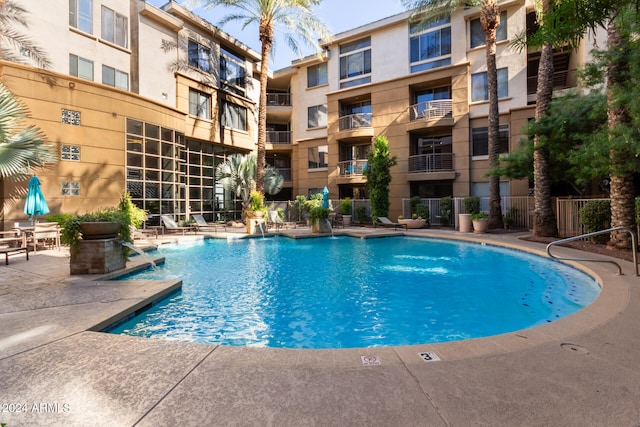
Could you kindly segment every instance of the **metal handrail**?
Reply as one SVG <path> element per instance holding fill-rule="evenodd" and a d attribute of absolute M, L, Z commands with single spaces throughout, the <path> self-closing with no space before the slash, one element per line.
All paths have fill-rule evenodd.
<path fill-rule="evenodd" d="M 589 233 L 578 236 L 567 238 L 549 243 L 546 247 L 546 252 L 549 257 L 559 260 L 570 261 L 604 262 L 610 263 L 616 265 L 618 268 L 618 274 L 623 275 L 621 266 L 616 261 L 596 259 L 576 258 L 563 258 L 552 255 L 550 251 L 551 246 L 554 246 L 571 241 L 577 240 L 602 234 L 609 233 L 613 231 L 626 231 L 631 235 L 633 260 L 635 271 L 635 275 L 639 277 L 637 258 L 637 248 L 635 234 L 631 228 L 623 226 L 619 226 L 608 229 Z"/>

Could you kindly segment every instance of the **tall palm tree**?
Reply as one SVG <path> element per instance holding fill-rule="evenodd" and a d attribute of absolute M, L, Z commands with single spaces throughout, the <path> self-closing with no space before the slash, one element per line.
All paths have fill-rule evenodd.
<path fill-rule="evenodd" d="M 34 168 L 45 166 L 48 163 L 57 162 L 56 153 L 52 146 L 46 144 L 46 138 L 39 128 L 32 126 L 22 127 L 22 119 L 27 117 L 27 110 L 4 85 L 0 84 L 0 178 L 25 179 L 32 173 Z"/>
<path fill-rule="evenodd" d="M 628 79 L 629 68 L 625 37 L 619 26 L 619 15 L 630 5 L 637 7 L 637 0 L 565 0 L 561 1 L 544 0 L 548 4 L 544 12 L 547 19 L 543 19 L 537 40 L 543 39 L 546 44 L 556 42 L 566 43 L 571 47 L 575 47 L 589 30 L 594 32 L 597 27 L 607 27 L 607 47 L 609 52 L 606 83 L 608 102 L 608 124 L 611 147 L 609 154 L 610 168 L 611 226 L 631 226 L 635 223 L 634 200 L 635 192 L 633 174 L 634 169 L 629 167 L 629 160 L 633 155 L 625 141 L 624 129 L 629 127 L 631 120 L 627 106 L 617 100 L 616 93 L 620 91 Z M 629 247 L 631 242 L 627 233 L 612 233 L 610 244 L 621 247 Z M 536 193 L 536 215 L 538 208 L 538 193 Z M 537 166 L 534 159 L 534 171 Z"/>
<path fill-rule="evenodd" d="M 488 93 L 489 99 L 488 134 L 489 170 L 496 169 L 499 165 L 499 146 L 498 142 L 499 122 L 498 93 L 496 57 L 496 35 L 498 26 L 500 22 L 500 12 L 497 0 L 400 0 L 404 6 L 414 11 L 411 19 L 426 23 L 445 16 L 449 16 L 455 10 L 462 7 L 481 7 L 480 21 L 485 34 Z M 492 174 L 489 179 L 490 194 L 489 207 L 489 228 L 502 228 L 504 224 L 501 210 L 500 187 L 500 176 Z"/>
<path fill-rule="evenodd" d="M 31 61 L 36 67 L 46 69 L 50 68 L 51 63 L 47 56 L 46 52 L 43 50 L 28 37 L 16 28 L 21 27 L 28 28 L 28 23 L 26 18 L 28 14 L 27 10 L 18 5 L 17 3 L 11 0 L 0 0 L 0 58 L 11 62 L 24 63 Z"/>
<path fill-rule="evenodd" d="M 317 37 L 323 38 L 329 35 L 328 29 L 322 20 L 316 16 L 312 8 L 320 4 L 322 0 L 195 0 L 196 3 L 203 4 L 205 8 L 217 6 L 227 6 L 236 9 L 237 13 L 229 14 L 218 23 L 221 27 L 229 21 L 239 21 L 243 23 L 243 28 L 251 24 L 257 24 L 259 29 L 259 38 L 261 46 L 260 89 L 258 113 L 257 170 L 255 185 L 258 190 L 264 191 L 266 159 L 266 123 L 267 89 L 269 58 L 275 42 L 275 35 L 276 29 L 282 29 L 285 42 L 295 53 L 301 56 L 301 51 L 298 39 L 317 49 Z"/>

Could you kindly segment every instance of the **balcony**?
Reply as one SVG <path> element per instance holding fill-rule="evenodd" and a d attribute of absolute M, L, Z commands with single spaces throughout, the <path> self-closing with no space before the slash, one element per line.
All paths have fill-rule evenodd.
<path fill-rule="evenodd" d="M 271 144 L 291 144 L 291 131 L 266 131 L 266 143 Z"/>
<path fill-rule="evenodd" d="M 408 159 L 408 165 L 409 181 L 455 179 L 454 158 L 454 153 L 433 153 L 431 154 L 425 154 L 410 156 Z"/>
<path fill-rule="evenodd" d="M 283 178 L 285 182 L 291 182 L 292 180 L 292 169 L 290 168 L 276 168 L 276 169 L 280 174 Z"/>
<path fill-rule="evenodd" d="M 364 159 L 359 160 L 351 160 L 338 162 L 339 176 L 342 177 L 353 177 L 357 176 L 359 177 L 363 176 L 364 172 L 368 166 L 368 160 Z"/>
<path fill-rule="evenodd" d="M 358 113 L 356 114 L 352 114 L 340 117 L 338 123 L 339 129 L 336 136 L 338 140 L 345 140 L 363 137 L 373 137 L 374 135 L 372 124 L 372 113 Z"/>
<path fill-rule="evenodd" d="M 267 106 L 291 106 L 291 95 L 287 93 L 267 93 Z"/>
<path fill-rule="evenodd" d="M 409 117 L 410 121 L 421 120 L 431 120 L 438 119 L 452 115 L 452 100 L 450 99 L 443 100 L 427 101 L 412 105 L 409 108 Z"/>

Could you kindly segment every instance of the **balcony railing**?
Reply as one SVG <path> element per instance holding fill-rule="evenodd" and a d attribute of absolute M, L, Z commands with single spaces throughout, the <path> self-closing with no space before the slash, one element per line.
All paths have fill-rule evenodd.
<path fill-rule="evenodd" d="M 448 171 L 454 171 L 453 163 L 454 153 L 435 153 L 433 154 L 426 154 L 410 156 L 408 160 L 408 169 L 409 173 L 433 172 Z"/>
<path fill-rule="evenodd" d="M 267 106 L 291 106 L 291 95 L 284 93 L 267 93 Z"/>
<path fill-rule="evenodd" d="M 354 114 L 343 116 L 339 118 L 339 131 L 347 130 L 363 128 L 368 128 L 372 127 L 372 113 L 359 113 L 358 114 Z"/>
<path fill-rule="evenodd" d="M 449 116 L 450 118 L 452 115 L 452 99 L 447 99 L 445 100 L 441 100 L 427 101 L 412 105 L 409 108 L 409 119 L 412 121 L 423 119 L 428 120 L 437 119 Z"/>
<path fill-rule="evenodd" d="M 292 180 L 292 169 L 290 168 L 276 168 L 276 169 L 280 174 L 283 178 L 285 182 L 291 182 Z"/>
<path fill-rule="evenodd" d="M 368 161 L 365 159 L 361 160 L 354 160 L 344 161 L 338 162 L 339 175 L 343 177 L 356 176 L 363 176 L 364 172 L 368 166 Z"/>
<path fill-rule="evenodd" d="M 266 142 L 270 144 L 291 144 L 291 131 L 266 131 Z"/>
<path fill-rule="evenodd" d="M 577 79 L 576 70 L 565 70 L 561 71 L 557 71 L 553 73 L 552 80 L 553 90 L 559 90 L 571 88 L 577 86 Z M 537 86 L 538 78 L 536 74 L 536 76 L 527 77 L 527 94 L 532 95 L 536 94 L 537 90 Z"/>

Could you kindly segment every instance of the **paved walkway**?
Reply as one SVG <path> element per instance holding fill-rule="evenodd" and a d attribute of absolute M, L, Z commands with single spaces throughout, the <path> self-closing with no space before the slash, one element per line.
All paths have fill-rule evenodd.
<path fill-rule="evenodd" d="M 621 262 L 626 275 L 618 276 L 613 265 L 590 263 L 584 265 L 604 283 L 602 293 L 591 306 L 573 315 L 545 326 L 487 338 L 431 345 L 343 350 L 299 350 L 240 348 L 145 339 L 93 332 L 125 312 L 132 312 L 180 284 L 174 281 L 114 282 L 91 276 L 69 276 L 68 253 L 49 249 L 31 255 L 29 261 L 19 254 L 11 257 L 9 266 L 0 266 L 0 422 L 8 426 L 288 426 L 639 426 L 640 418 L 640 278 L 634 277 L 631 263 Z M 428 229 L 414 234 L 447 238 L 479 239 L 541 253 L 545 246 L 519 240 L 517 234 L 476 236 Z M 350 233 L 381 234 L 403 233 L 389 230 L 352 228 Z M 425 362 L 418 353 L 434 353 L 440 361 Z M 563 256 L 584 256 L 571 249 L 557 248 Z M 308 233 L 308 228 L 282 231 L 298 235 Z M 365 366 L 362 359 L 379 363 Z"/>

